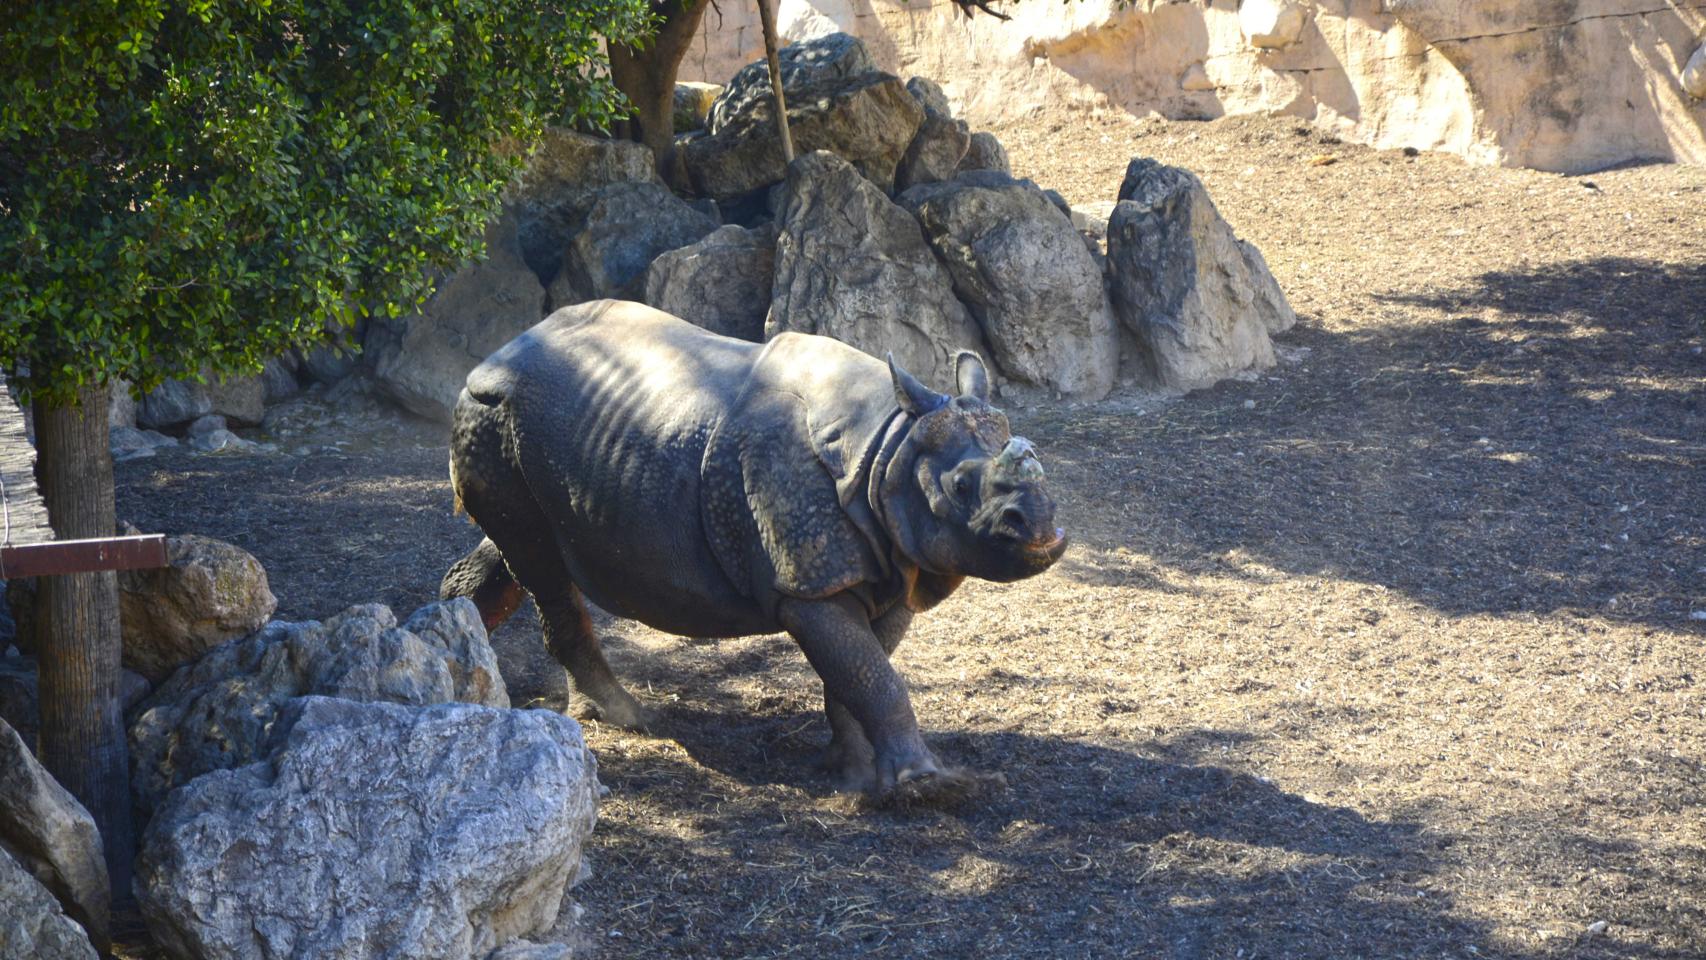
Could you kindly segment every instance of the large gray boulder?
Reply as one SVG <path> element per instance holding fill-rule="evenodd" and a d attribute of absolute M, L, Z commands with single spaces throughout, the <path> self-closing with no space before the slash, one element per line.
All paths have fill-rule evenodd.
<path fill-rule="evenodd" d="M 135 423 L 140 427 L 154 429 L 166 429 L 189 423 L 213 411 L 213 402 L 207 386 L 193 381 L 176 380 L 165 382 L 142 397 L 136 408 Z"/>
<path fill-rule="evenodd" d="M 153 810 L 170 790 L 212 771 L 230 769 L 258 761 L 267 754 L 281 708 L 291 699 L 312 694 L 417 705 L 462 701 L 507 708 L 508 695 L 476 608 L 464 598 L 425 606 L 400 627 L 390 609 L 378 604 L 353 607 L 325 622 L 271 623 L 254 635 L 222 645 L 175 674 L 140 705 L 130 727 L 133 790 L 143 811 Z"/>
<path fill-rule="evenodd" d="M 539 321 L 545 314 L 545 292 L 534 272 L 524 263 L 517 245 L 515 220 L 502 216 L 487 229 L 487 259 L 464 267 L 444 279 L 418 313 L 403 318 L 375 320 L 368 329 L 363 352 L 380 389 L 412 413 L 447 424 L 468 372 L 494 350 Z"/>
<path fill-rule="evenodd" d="M 899 79 L 886 73 L 866 72 L 847 77 L 826 77 L 788 91 L 788 113 L 792 138 L 799 155 L 823 149 L 844 158 L 885 192 L 892 190 L 897 167 L 924 119 L 924 112 Z M 692 188 L 700 194 L 721 200 L 738 198 L 782 180 L 787 173 L 775 124 L 773 101 L 765 97 L 709 135 L 684 140 L 680 147 L 681 159 Z"/>
<path fill-rule="evenodd" d="M 80 926 L 65 915 L 52 893 L 4 850 L 0 847 L 0 957 L 33 960 L 98 960 L 99 955 Z"/>
<path fill-rule="evenodd" d="M 1269 334 L 1290 328 L 1297 319 L 1256 247 L 1238 239 L 1219 214 L 1199 179 L 1185 170 L 1142 158 L 1131 161 L 1107 230 L 1111 295 L 1117 315 L 1139 342 L 1148 377 L 1159 386 L 1187 390 L 1206 386 L 1243 371 L 1266 368 L 1275 362 Z"/>
<path fill-rule="evenodd" d="M 851 78 L 872 72 L 877 68 L 862 41 L 845 32 L 789 44 L 777 52 L 785 97 L 792 101 L 804 87 Z M 767 60 L 759 59 L 743 67 L 722 90 L 710 107 L 705 125 L 712 135 L 745 119 L 772 97 Z"/>
<path fill-rule="evenodd" d="M 637 300 L 643 296 L 647 268 L 659 254 L 691 244 L 718 228 L 718 222 L 702 210 L 680 199 L 660 183 L 620 182 L 596 190 L 578 231 L 564 250 L 562 267 L 549 289 L 550 309 L 601 298 Z"/>
<path fill-rule="evenodd" d="M 630 141 L 596 137 L 557 127 L 548 127 L 517 182 L 506 192 L 506 205 L 517 225 L 517 239 L 522 258 L 545 286 L 551 283 L 561 266 L 563 251 L 579 229 L 597 191 L 614 183 L 633 182 L 661 184 L 656 172 L 654 157 L 647 146 Z"/>
<path fill-rule="evenodd" d="M 750 229 L 731 224 L 721 227 L 697 242 L 659 255 L 647 270 L 644 303 L 717 333 L 756 342 L 763 341 L 765 317 L 770 303 L 777 232 L 774 224 Z"/>
<path fill-rule="evenodd" d="M 196 535 L 179 535 L 167 539 L 167 567 L 121 572 L 119 577 L 124 666 L 155 682 L 163 680 L 174 670 L 223 642 L 254 632 L 267 622 L 277 605 L 263 567 L 253 555 L 229 543 Z"/>
<path fill-rule="evenodd" d="M 917 187 L 900 196 L 899 202 L 914 213 L 951 276 L 955 292 L 974 314 L 1001 372 L 1014 381 L 1048 389 L 1075 400 L 1099 400 L 1111 390 L 1116 379 L 1119 355 L 1116 324 L 1098 265 L 1069 219 L 1033 184 L 993 171 L 967 173 L 951 181 Z"/>
<path fill-rule="evenodd" d="M 976 321 L 954 296 L 951 281 L 927 243 L 917 221 L 844 160 L 824 151 L 801 156 L 790 168 L 780 211 L 772 300 L 764 331 L 767 338 L 787 330 L 831 336 L 881 358 L 891 350 L 899 363 L 938 390 L 954 385 L 954 355 L 962 349 L 984 352 Z"/>
<path fill-rule="evenodd" d="M 13 728 L 0 720 L 0 847 L 50 891 L 66 914 L 82 926 L 89 939 L 104 952 L 110 947 L 110 886 L 99 834 L 89 813 L 40 764 Z"/>
<path fill-rule="evenodd" d="M 281 732 L 265 762 L 205 775 L 172 793 L 147 829 L 137 865 L 136 888 L 148 929 L 169 954 L 207 960 L 266 960 L 280 956 L 330 960 L 402 957 L 483 960 L 505 942 L 551 929 L 595 821 L 598 790 L 595 761 L 574 721 L 555 713 L 445 704 L 422 709 L 312 697 L 293 701 L 277 722 Z"/>

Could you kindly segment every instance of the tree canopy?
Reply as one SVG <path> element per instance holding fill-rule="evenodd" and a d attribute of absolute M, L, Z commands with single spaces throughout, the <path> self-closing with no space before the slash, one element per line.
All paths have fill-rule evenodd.
<path fill-rule="evenodd" d="M 426 294 L 433 271 L 470 256 L 524 152 L 501 146 L 532 141 L 545 121 L 606 123 L 621 110 L 599 42 L 637 40 L 651 27 L 645 0 L 494 1 L 340 0 L 75 0 L 15 6 L 0 28 L 0 203 L 0 362 L 13 369 L 15 386 L 50 402 L 67 402 L 82 388 L 125 378 L 145 390 L 165 379 L 255 369 L 267 355 L 320 338 L 328 320 L 351 319 L 361 310 L 404 311 Z"/>

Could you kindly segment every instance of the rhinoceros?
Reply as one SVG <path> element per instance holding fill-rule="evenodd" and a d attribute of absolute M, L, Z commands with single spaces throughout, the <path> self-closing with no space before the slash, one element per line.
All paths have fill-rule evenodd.
<path fill-rule="evenodd" d="M 988 372 L 975 353 L 956 356 L 957 397 L 938 394 L 901 369 L 830 338 L 786 332 L 763 345 L 722 337 L 642 304 L 604 300 L 562 308 L 500 349 L 470 373 L 453 413 L 450 470 L 455 496 L 487 538 L 446 573 L 442 593 L 472 598 L 490 629 L 514 611 L 525 590 L 537 602 L 546 646 L 606 722 L 645 729 L 649 715 L 612 674 L 585 611 L 583 596 L 608 611 L 678 635 L 719 638 L 787 631 L 822 680 L 831 739 L 822 761 L 846 789 L 887 793 L 902 784 L 952 786 L 978 776 L 943 765 L 921 737 L 904 682 L 888 661 L 914 616 L 947 598 L 967 576 L 1005 582 L 1040 574 L 1061 557 L 1067 545 L 1035 451 L 991 404 Z"/>

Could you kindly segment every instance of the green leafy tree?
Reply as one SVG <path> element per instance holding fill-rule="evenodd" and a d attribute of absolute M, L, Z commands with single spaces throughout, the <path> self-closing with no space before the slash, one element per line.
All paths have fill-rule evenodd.
<path fill-rule="evenodd" d="M 0 27 L 0 330 L 0 366 L 35 410 L 43 492 L 59 538 L 112 535 L 112 471 L 106 438 L 108 389 L 120 378 L 145 391 L 166 379 L 254 372 L 268 355 L 321 340 L 328 328 L 370 309 L 396 315 L 419 304 L 434 272 L 479 255 L 481 231 L 545 122 L 607 124 L 622 111 L 600 42 L 633 43 L 652 27 L 646 0 L 535 2 L 395 0 L 63 0 L 9 5 Z M 111 573 L 49 578 L 42 585 L 41 756 L 49 768 L 91 810 L 102 830 L 117 892 L 128 892 L 131 849 L 124 733 L 117 703 L 119 649 L 115 579 Z"/>

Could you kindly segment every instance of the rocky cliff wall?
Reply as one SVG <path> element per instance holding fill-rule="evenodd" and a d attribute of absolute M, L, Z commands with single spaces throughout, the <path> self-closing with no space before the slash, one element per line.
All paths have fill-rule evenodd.
<path fill-rule="evenodd" d="M 1685 90 L 1684 69 L 1706 38 L 1706 0 L 1319 0 L 1313 3 L 1278 0 L 1140 0 L 1122 8 L 1113 0 L 1025 0 L 1003 6 L 1012 21 L 964 17 L 950 0 L 780 0 L 780 31 L 789 42 L 843 30 L 863 38 L 880 67 L 903 76 L 918 74 L 939 80 L 961 115 L 975 126 L 994 124 L 1047 109 L 1117 110 L 1183 119 L 1272 111 L 1306 118 L 1349 139 L 1377 146 L 1448 150 L 1478 162 L 1578 173 L 1637 158 L 1706 163 L 1706 102 Z M 723 82 L 740 66 L 763 55 L 755 4 L 728 4 L 708 12 L 701 37 L 683 65 L 682 78 Z"/>

